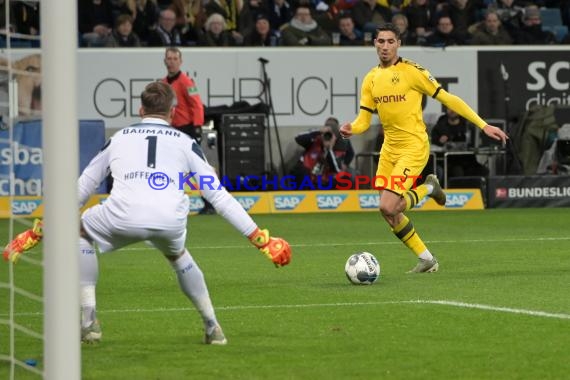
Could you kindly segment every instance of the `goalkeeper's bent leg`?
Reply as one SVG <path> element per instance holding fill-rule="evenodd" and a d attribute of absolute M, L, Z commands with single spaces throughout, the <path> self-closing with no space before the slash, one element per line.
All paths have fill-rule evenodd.
<path fill-rule="evenodd" d="M 182 255 L 177 258 L 173 261 L 168 257 L 171 265 L 175 271 L 178 279 L 179 285 L 184 294 L 190 299 L 202 317 L 205 327 L 206 333 L 209 334 L 218 324 L 213 307 L 205 281 L 203 273 L 195 262 L 187 249 L 185 249 Z"/>
<path fill-rule="evenodd" d="M 88 328 L 96 319 L 96 285 L 98 278 L 98 261 L 95 249 L 91 243 L 86 238 L 81 237 L 79 242 L 80 252 L 79 258 L 80 276 L 80 302 L 82 319 L 81 324 L 82 328 Z"/>

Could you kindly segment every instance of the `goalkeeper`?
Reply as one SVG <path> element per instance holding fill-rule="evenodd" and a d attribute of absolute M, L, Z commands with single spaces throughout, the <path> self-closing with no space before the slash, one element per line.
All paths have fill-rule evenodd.
<path fill-rule="evenodd" d="M 81 308 L 82 314 L 81 328 L 82 342 L 100 341 L 102 334 L 96 315 L 95 289 L 98 277 L 98 260 L 94 245 L 103 253 L 117 249 L 136 242 L 147 241 L 164 254 L 176 273 L 181 290 L 191 300 L 203 319 L 206 344 L 225 345 L 227 341 L 216 318 L 203 273 L 185 246 L 189 200 L 178 182 L 184 178 L 180 173 L 194 173 L 195 178 L 203 177 L 212 182 L 212 186 L 202 189 L 203 196 L 216 208 L 217 212 L 229 222 L 278 267 L 287 265 L 291 258 L 291 249 L 285 240 L 270 236 L 268 231 L 260 229 L 242 207 L 221 185 L 211 166 L 207 162 L 198 143 L 189 136 L 174 129 L 170 125 L 175 95 L 168 83 L 154 82 L 147 85 L 141 95 L 141 122 L 118 131 L 84 170 L 78 181 L 79 199 L 82 207 L 110 171 L 114 181 L 110 195 L 105 202 L 88 209 L 82 215 L 79 251 Z"/>

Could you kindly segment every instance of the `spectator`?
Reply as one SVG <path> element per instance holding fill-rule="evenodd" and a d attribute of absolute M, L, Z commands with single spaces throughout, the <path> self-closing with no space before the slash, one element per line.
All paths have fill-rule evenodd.
<path fill-rule="evenodd" d="M 391 18 L 391 13 L 389 9 L 381 6 L 374 0 L 359 0 L 352 9 L 352 13 L 353 19 L 357 27 L 364 32 L 374 33 L 378 25 L 388 22 Z"/>
<path fill-rule="evenodd" d="M 340 16 L 340 10 L 336 4 L 336 0 L 316 0 L 316 4 L 315 9 L 313 12 L 314 19 L 318 24 L 327 34 L 331 35 L 333 31 L 336 31 L 338 26 L 338 19 Z"/>
<path fill-rule="evenodd" d="M 160 11 L 164 10 L 170 7 L 172 3 L 172 0 L 156 0 L 157 5 Z"/>
<path fill-rule="evenodd" d="M 484 21 L 476 25 L 473 32 L 473 37 L 471 41 L 471 45 L 508 45 L 512 44 L 512 39 L 507 31 L 502 26 L 499 16 L 495 10 L 488 10 L 485 15 Z"/>
<path fill-rule="evenodd" d="M 521 20 L 524 7 L 525 3 L 520 1 L 512 0 L 498 0 L 496 6 L 491 6 L 491 9 L 496 9 L 502 24 L 505 29 L 511 36 L 511 38 L 515 36 L 515 33 L 521 25 Z"/>
<path fill-rule="evenodd" d="M 155 29 L 158 19 L 159 12 L 158 7 L 154 1 L 155 0 L 126 0 L 124 5 L 120 8 L 120 12 L 131 16 L 133 20 L 133 31 L 145 44 L 148 39 L 150 31 Z"/>
<path fill-rule="evenodd" d="M 418 44 L 423 43 L 433 27 L 432 19 L 435 12 L 434 11 L 433 7 L 428 0 L 412 0 L 409 6 L 404 8 L 403 12 L 407 17 L 409 24 L 408 29 L 418 37 Z"/>
<path fill-rule="evenodd" d="M 449 16 L 443 14 L 438 20 L 436 30 L 435 32 L 427 37 L 425 43 L 426 46 L 437 47 L 443 47 L 457 45 L 464 45 L 466 41 L 465 40 L 464 36 L 454 31 L 454 27 L 452 21 Z"/>
<path fill-rule="evenodd" d="M 201 0 L 173 0 L 171 6 L 170 4 L 169 9 L 173 10 L 176 15 L 176 27 L 180 32 L 182 36 L 182 39 L 185 45 L 190 45 L 195 46 L 198 42 L 198 34 L 196 28 L 202 28 L 202 18 L 206 16 L 201 6 Z"/>
<path fill-rule="evenodd" d="M 165 9 L 160 12 L 157 28 L 149 33 L 148 40 L 148 46 L 182 46 L 183 42 L 181 34 L 176 26 L 176 15 L 174 11 L 170 9 Z"/>
<path fill-rule="evenodd" d="M 543 31 L 542 29 L 540 11 L 538 7 L 534 5 L 525 7 L 521 26 L 515 33 L 514 39 L 516 44 L 523 45 L 531 45 L 554 44 L 556 41 L 554 34 L 548 31 Z"/>
<path fill-rule="evenodd" d="M 238 30 L 241 35 L 245 36 L 252 33 L 255 28 L 255 25 L 259 15 L 263 15 L 269 20 L 267 16 L 269 12 L 268 6 L 265 0 L 246 0 L 244 4 L 238 18 Z"/>
<path fill-rule="evenodd" d="M 109 0 L 78 0 L 78 26 L 82 41 L 81 42 L 81 46 L 104 46 L 105 43 L 108 36 L 111 32 L 111 28 L 113 24 L 112 6 Z"/>
<path fill-rule="evenodd" d="M 105 47 L 140 47 L 141 45 L 139 37 L 132 31 L 133 27 L 132 21 L 133 21 L 131 16 L 127 14 L 123 14 L 118 16 L 115 23 L 115 27 L 109 36 L 106 43 Z"/>
<path fill-rule="evenodd" d="M 9 0 L 0 0 L 0 31 L 5 32 L 7 32 L 7 29 L 12 33 L 14 32 L 13 24 L 12 26 L 10 22 L 8 27 L 10 28 L 6 28 L 6 17 L 7 9 L 6 2 L 8 1 L 9 4 Z M 2 47 L 6 46 L 5 41 Z"/>
<path fill-rule="evenodd" d="M 250 34 L 246 35 L 244 42 L 244 46 L 277 46 L 279 43 L 279 37 L 275 30 L 271 29 L 269 18 L 264 14 L 258 14 L 255 24 L 254 30 Z"/>
<path fill-rule="evenodd" d="M 232 32 L 227 29 L 226 21 L 222 15 L 215 13 L 210 15 L 206 21 L 204 27 L 204 31 L 200 36 L 198 42 L 199 46 L 211 47 L 232 46 L 243 45 L 243 37 L 238 33 L 234 31 Z"/>
<path fill-rule="evenodd" d="M 377 0 L 377 3 L 381 6 L 387 8 L 391 13 L 393 15 L 401 12 L 403 8 L 409 5 L 410 4 L 410 0 Z"/>
<path fill-rule="evenodd" d="M 338 0 L 334 2 L 341 12 L 342 13 L 346 13 L 346 11 L 351 11 L 354 6 L 360 1 L 358 0 Z"/>
<path fill-rule="evenodd" d="M 40 27 L 40 3 L 32 1 L 15 1 L 12 7 L 11 18 L 17 33 L 36 36 L 39 35 Z"/>
<path fill-rule="evenodd" d="M 355 28 L 354 22 L 352 18 L 349 14 L 344 14 L 339 18 L 338 22 L 338 26 L 340 33 L 340 45 L 345 46 L 363 46 L 364 43 L 363 38 L 363 33 L 359 30 Z"/>
<path fill-rule="evenodd" d="M 476 6 L 478 2 L 477 0 L 450 0 L 447 6 L 445 11 L 450 17 L 454 26 L 454 30 L 459 33 L 466 35 L 468 30 L 468 27 L 478 21 L 476 14 L 477 8 Z"/>
<path fill-rule="evenodd" d="M 561 16 L 563 24 L 570 28 L 570 1 L 565 0 L 560 2 L 560 8 Z"/>
<path fill-rule="evenodd" d="M 276 30 L 280 30 L 282 26 L 290 22 L 293 17 L 293 12 L 292 8 L 290 4 L 287 0 L 268 0 L 268 13 L 270 21 L 272 28 Z"/>
<path fill-rule="evenodd" d="M 473 147 L 473 140 L 468 126 L 466 120 L 448 107 L 445 114 L 441 115 L 431 131 L 431 143 L 442 148 L 449 151 L 467 151 Z M 476 156 L 470 153 L 463 155 L 453 155 L 448 157 L 448 178 L 454 177 L 473 176 L 487 176 L 488 170 L 476 160 Z M 440 165 L 438 168 L 438 177 L 442 177 L 443 170 Z"/>
<path fill-rule="evenodd" d="M 311 182 L 315 188 L 328 189 L 334 188 L 337 174 L 343 172 L 353 173 L 349 166 L 354 156 L 354 150 L 349 140 L 342 139 L 340 136 L 338 119 L 331 117 L 326 120 L 325 124 L 320 130 L 302 133 L 295 137 L 295 141 L 305 149 L 299 160 L 291 171 L 291 175 L 295 177 L 295 183 L 298 189 L 300 184 L 305 183 L 307 178 L 310 178 Z"/>
<path fill-rule="evenodd" d="M 243 0 L 210 0 L 205 3 L 205 11 L 208 18 L 213 14 L 220 14 L 225 20 L 226 29 L 229 31 L 233 31 L 238 30 L 238 24 L 239 16 L 242 10 L 243 6 Z"/>
<path fill-rule="evenodd" d="M 417 39 L 414 32 L 411 32 L 408 28 L 408 20 L 406 16 L 401 13 L 397 13 L 392 18 L 392 23 L 399 29 L 400 33 L 401 42 L 402 46 L 417 45 Z"/>
<path fill-rule="evenodd" d="M 431 138 L 432 144 L 441 147 L 452 149 L 460 148 L 461 149 L 466 149 L 468 145 L 471 145 L 471 141 L 467 137 L 467 124 L 465 119 L 460 116 L 454 111 L 449 108 L 447 108 L 445 113 L 439 117 L 431 132 Z"/>
<path fill-rule="evenodd" d="M 295 15 L 289 24 L 282 31 L 282 44 L 285 46 L 326 46 L 332 44 L 331 38 L 317 23 L 312 17 L 310 8 L 306 5 L 299 5 L 295 11 Z"/>

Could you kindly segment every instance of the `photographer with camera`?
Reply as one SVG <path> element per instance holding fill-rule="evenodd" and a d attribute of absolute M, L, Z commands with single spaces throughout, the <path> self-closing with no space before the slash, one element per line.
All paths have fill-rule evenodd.
<path fill-rule="evenodd" d="M 349 166 L 354 156 L 354 150 L 349 140 L 345 140 L 340 137 L 339 126 L 339 122 L 335 117 L 330 117 L 325 121 L 325 125 L 318 130 L 302 133 L 295 137 L 295 141 L 305 149 L 290 174 L 295 177 L 296 189 L 301 184 L 307 184 L 309 178 L 315 189 L 334 189 L 335 185 L 335 176 L 339 173 L 344 172 L 349 173 L 344 177 L 352 179 L 353 170 Z M 305 185 L 304 189 L 308 189 Z"/>

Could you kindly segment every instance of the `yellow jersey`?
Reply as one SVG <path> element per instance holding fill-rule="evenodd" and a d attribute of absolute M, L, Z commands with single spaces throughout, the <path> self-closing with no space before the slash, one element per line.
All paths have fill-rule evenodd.
<path fill-rule="evenodd" d="M 409 149 L 415 147 L 425 146 L 429 141 L 425 125 L 423 121 L 422 102 L 422 95 L 433 96 L 441 86 L 429 72 L 416 63 L 400 57 L 396 63 L 387 68 L 378 66 L 370 70 L 364 79 L 362 86 L 360 106 L 372 110 L 376 109 L 384 130 L 384 143 L 388 152 L 393 149 Z"/>
<path fill-rule="evenodd" d="M 360 110 L 358 117 L 352 122 L 352 133 L 357 134 L 362 133 L 369 128 L 372 112 L 377 111 L 384 130 L 384 139 L 383 150 L 387 153 L 395 153 L 402 150 L 417 150 L 424 149 L 429 146 L 428 134 L 423 119 L 422 101 L 423 95 L 436 99 L 482 129 L 486 124 L 469 106 L 458 97 L 445 91 L 433 76 L 424 68 L 415 62 L 399 57 L 396 63 L 386 68 L 379 66 L 372 68 L 364 78 L 361 89 Z"/>

